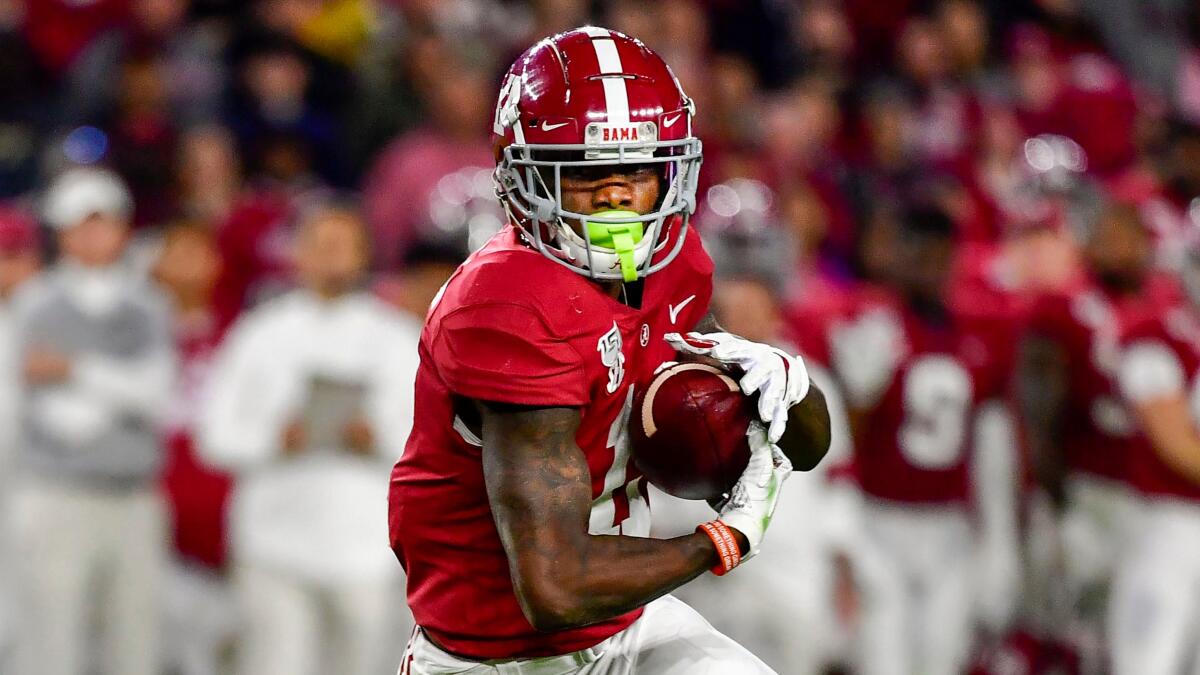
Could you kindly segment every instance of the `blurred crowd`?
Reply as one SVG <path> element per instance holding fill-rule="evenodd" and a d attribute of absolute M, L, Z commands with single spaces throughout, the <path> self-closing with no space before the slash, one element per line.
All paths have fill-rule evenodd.
<path fill-rule="evenodd" d="M 43 674 L 392 673 L 412 627 L 384 524 L 386 477 L 408 434 L 419 325 L 434 295 L 460 261 L 505 223 L 492 187 L 491 121 L 500 74 L 536 38 L 592 22 L 631 34 L 661 53 L 697 106 L 696 131 L 705 145 L 697 226 L 719 267 L 713 308 L 729 331 L 801 350 L 830 396 L 836 430 L 834 454 L 815 474 L 794 477 L 761 561 L 729 579 L 701 579 L 680 594 L 782 673 L 1097 673 L 1156 654 L 1164 674 L 1200 666 L 1194 620 L 1200 613 L 1200 559 L 1173 578 L 1139 559 L 1143 573 L 1191 588 L 1160 612 L 1153 592 L 1109 593 L 1124 561 L 1149 549 L 1135 541 L 1145 490 L 1119 453 L 1156 443 L 1129 408 L 1173 390 L 1160 382 L 1118 382 L 1124 331 L 1188 305 L 1200 206 L 1200 8 L 1184 0 L 138 0 L 0 0 L 0 492 L 7 535 L 0 538 L 0 671 Z M 661 532 L 696 520 L 683 505 L 663 499 Z M 1114 646 L 1124 607 L 1135 613 L 1128 652 Z M 889 429 L 903 461 L 875 457 Z M 1142 625 L 1170 644 L 1136 646 Z M 965 368 L 924 354 L 960 352 Z M 1194 510 L 1197 496 L 1181 488 L 1171 496 Z"/>

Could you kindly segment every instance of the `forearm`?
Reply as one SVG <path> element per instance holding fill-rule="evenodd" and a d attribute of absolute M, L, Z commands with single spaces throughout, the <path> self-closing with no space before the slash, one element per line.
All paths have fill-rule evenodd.
<path fill-rule="evenodd" d="M 1181 396 L 1157 400 L 1137 406 L 1135 410 L 1143 428 L 1156 453 L 1162 461 L 1190 482 L 1200 485 L 1200 436 L 1196 432 L 1191 419 L 1187 400 Z"/>
<path fill-rule="evenodd" d="M 591 476 L 585 457 L 575 444 L 574 435 L 580 421 L 577 409 L 514 410 L 489 404 L 479 408 L 483 418 L 483 467 L 487 491 L 498 533 L 506 553 L 515 593 L 528 620 L 537 629 L 554 630 L 597 622 L 639 607 L 679 586 L 717 564 L 715 547 L 705 534 L 695 534 L 668 540 L 588 534 L 592 497 Z"/>
<path fill-rule="evenodd" d="M 111 403 L 128 412 L 151 418 L 159 416 L 169 396 L 174 372 L 173 359 L 168 351 L 164 350 L 140 359 L 121 360 L 97 355 L 81 355 L 74 361 L 73 376 L 78 385 L 98 398 Z"/>
<path fill-rule="evenodd" d="M 553 587 L 556 598 L 541 598 L 543 613 L 535 624 L 541 629 L 559 629 L 590 624 L 623 614 L 642 606 L 684 584 L 710 569 L 718 562 L 715 548 L 708 536 L 701 532 L 666 540 L 614 535 L 587 536 L 580 551 L 557 559 Z M 545 607 L 553 607 L 553 612 L 544 612 Z"/>

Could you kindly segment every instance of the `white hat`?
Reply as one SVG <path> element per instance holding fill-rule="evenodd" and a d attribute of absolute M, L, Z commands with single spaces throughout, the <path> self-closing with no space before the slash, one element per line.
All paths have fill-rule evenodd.
<path fill-rule="evenodd" d="M 130 192 L 122 179 L 112 171 L 104 169 L 79 167 L 70 169 L 60 174 L 45 194 L 43 204 L 43 217 L 48 224 L 59 231 L 72 228 L 94 214 L 101 214 L 117 216 L 123 219 L 130 219 L 133 211 L 133 202 Z"/>

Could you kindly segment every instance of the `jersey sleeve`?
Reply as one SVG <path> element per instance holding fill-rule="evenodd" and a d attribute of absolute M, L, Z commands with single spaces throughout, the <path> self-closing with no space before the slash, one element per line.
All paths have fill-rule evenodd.
<path fill-rule="evenodd" d="M 1159 398 L 1183 395 L 1185 379 L 1182 366 L 1178 358 L 1168 345 L 1160 340 L 1150 339 L 1139 339 L 1129 344 L 1121 358 L 1118 374 L 1118 381 L 1121 393 L 1128 400 L 1134 403 L 1143 403 Z"/>
<path fill-rule="evenodd" d="M 458 395 L 481 400 L 532 406 L 582 406 L 590 400 L 587 373 L 581 354 L 567 341 L 554 335 L 540 315 L 532 309 L 516 304 L 489 303 L 460 308 L 444 317 L 432 345 L 432 358 L 439 374 L 449 389 Z"/>

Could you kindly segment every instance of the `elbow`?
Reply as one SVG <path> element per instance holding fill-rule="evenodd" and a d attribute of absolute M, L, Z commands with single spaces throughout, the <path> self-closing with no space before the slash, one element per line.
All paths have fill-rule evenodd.
<path fill-rule="evenodd" d="M 516 587 L 520 606 L 525 617 L 536 630 L 544 632 L 558 631 L 581 626 L 590 623 L 584 617 L 585 613 L 581 594 L 577 593 L 565 583 L 551 580 L 543 580 L 535 582 L 518 583 Z"/>
<path fill-rule="evenodd" d="M 790 410 L 788 424 L 778 445 L 791 462 L 795 471 L 809 471 L 816 467 L 828 453 L 831 445 L 831 422 L 824 394 L 814 385 L 806 397 Z"/>
<path fill-rule="evenodd" d="M 823 443 L 814 443 L 801 452 L 788 455 L 794 470 L 804 472 L 810 471 L 817 467 L 828 451 L 830 442 L 826 441 Z"/>

